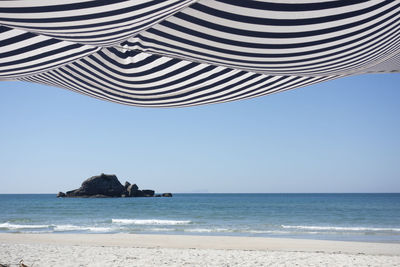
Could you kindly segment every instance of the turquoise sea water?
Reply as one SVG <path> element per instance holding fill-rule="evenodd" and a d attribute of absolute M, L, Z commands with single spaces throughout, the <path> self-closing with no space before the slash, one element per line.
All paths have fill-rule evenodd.
<path fill-rule="evenodd" d="M 0 232 L 13 233 L 124 233 L 214 235 L 230 235 L 276 237 L 388 242 L 400 242 L 400 194 L 176 194 L 171 198 L 120 198 L 98 199 L 60 198 L 48 194 L 32 195 L 5 195 L 0 195 Z"/>

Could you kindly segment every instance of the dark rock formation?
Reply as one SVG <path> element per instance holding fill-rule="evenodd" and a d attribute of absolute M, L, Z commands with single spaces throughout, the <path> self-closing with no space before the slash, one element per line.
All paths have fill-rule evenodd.
<path fill-rule="evenodd" d="M 80 196 L 83 198 L 110 198 L 110 196 L 105 195 L 101 194 L 98 194 L 94 195 L 90 195 Z"/>
<path fill-rule="evenodd" d="M 109 197 L 119 197 L 126 191 L 123 185 L 119 181 L 115 175 L 110 175 L 102 174 L 98 176 L 94 176 L 84 181 L 79 189 L 73 190 L 66 193 L 68 197 L 83 197 L 99 195 L 103 195 Z"/>
<path fill-rule="evenodd" d="M 110 175 L 103 174 L 89 178 L 83 182 L 80 188 L 73 190 L 65 192 L 67 193 L 59 192 L 56 197 L 72 197 L 95 198 L 120 197 L 162 197 L 170 197 L 173 195 L 170 193 L 165 193 L 161 195 L 155 195 L 155 190 L 139 190 L 139 187 L 135 184 L 131 184 L 127 181 L 124 186 L 121 184 L 115 175 Z"/>
<path fill-rule="evenodd" d="M 127 191 L 128 189 L 128 188 L 131 184 L 127 181 L 126 181 L 124 186 Z"/>
<path fill-rule="evenodd" d="M 132 185 L 129 185 L 127 189 L 127 195 L 130 197 L 141 196 L 142 194 L 141 192 L 137 192 L 141 190 L 138 190 L 138 186 L 135 184 Z"/>
<path fill-rule="evenodd" d="M 130 195 L 128 196 L 133 197 L 145 197 L 145 195 L 142 190 L 132 190 Z"/>
<path fill-rule="evenodd" d="M 142 190 L 142 191 L 146 197 L 153 197 L 155 193 L 155 191 L 153 190 Z"/>

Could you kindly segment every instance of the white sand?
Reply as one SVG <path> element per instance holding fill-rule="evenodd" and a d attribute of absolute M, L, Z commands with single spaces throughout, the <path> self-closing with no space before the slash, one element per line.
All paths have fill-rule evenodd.
<path fill-rule="evenodd" d="M 400 266 L 400 244 L 394 244 L 350 242 L 287 239 L 246 237 L 220 237 L 165 235 L 100 234 L 0 234 L 0 264 L 17 264 L 22 258 L 27 266 L 175 266 L 335 266 Z"/>

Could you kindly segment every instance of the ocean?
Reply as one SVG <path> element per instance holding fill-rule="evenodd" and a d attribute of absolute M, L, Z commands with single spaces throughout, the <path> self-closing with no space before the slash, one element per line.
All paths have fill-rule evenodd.
<path fill-rule="evenodd" d="M 110 198 L 102 199 L 68 198 L 56 198 L 55 194 L 0 194 L 0 233 L 7 233 L 110 233 L 209 235 L 299 238 L 374 242 L 391 242 L 400 243 L 400 194 L 394 194 L 176 194 L 171 198 Z"/>

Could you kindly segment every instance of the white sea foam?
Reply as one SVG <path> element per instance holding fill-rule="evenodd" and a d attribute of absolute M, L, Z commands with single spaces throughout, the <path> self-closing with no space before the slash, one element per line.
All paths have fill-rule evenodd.
<path fill-rule="evenodd" d="M 290 234 L 290 232 L 288 231 L 271 230 L 270 230 L 246 230 L 241 232 L 256 234 Z"/>
<path fill-rule="evenodd" d="M 175 229 L 171 228 L 149 228 L 151 229 L 146 229 L 147 232 L 147 230 L 150 231 L 158 232 L 171 231 L 175 231 Z"/>
<path fill-rule="evenodd" d="M 324 226 L 309 226 L 297 225 L 293 226 L 287 225 L 281 225 L 282 228 L 287 229 L 291 229 L 312 230 L 321 230 L 325 231 L 329 230 L 338 231 L 389 231 L 400 232 L 400 228 L 384 228 L 364 227 L 344 227 Z"/>
<path fill-rule="evenodd" d="M 106 227 L 94 227 L 86 226 L 68 225 L 57 225 L 54 227 L 54 231 L 64 232 L 65 231 L 83 231 L 102 232 L 108 232 L 112 231 L 112 228 Z"/>
<path fill-rule="evenodd" d="M 50 233 L 55 233 L 51 230 L 43 230 L 45 231 L 41 230 L 42 231 L 35 230 L 37 231 L 31 230 L 32 231 L 26 230 L 22 230 L 24 231 L 19 231 L 19 233 L 30 234 L 38 234 L 38 233 L 42 234 L 47 233 L 45 234 Z"/>
<path fill-rule="evenodd" d="M 4 228 L 12 230 L 19 229 L 39 229 L 48 228 L 51 226 L 47 225 L 34 225 L 32 224 L 28 225 L 16 224 L 12 224 L 7 222 L 5 223 L 0 224 L 0 228 Z"/>
<path fill-rule="evenodd" d="M 145 220 L 135 219 L 112 219 L 112 223 L 123 224 L 145 225 L 184 225 L 192 223 L 190 222 L 192 221 L 186 220 L 167 220 L 149 219 Z"/>
<path fill-rule="evenodd" d="M 113 231 L 113 228 L 105 227 L 87 227 L 87 231 L 88 230 L 92 232 L 109 232 Z"/>
<path fill-rule="evenodd" d="M 57 225 L 54 227 L 54 231 L 71 231 L 82 230 L 82 227 L 77 226 L 73 225 Z"/>
<path fill-rule="evenodd" d="M 184 229 L 185 232 L 191 232 L 204 233 L 221 232 L 232 232 L 234 231 L 229 229 L 223 228 L 195 228 L 191 229 Z"/>

